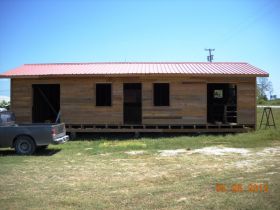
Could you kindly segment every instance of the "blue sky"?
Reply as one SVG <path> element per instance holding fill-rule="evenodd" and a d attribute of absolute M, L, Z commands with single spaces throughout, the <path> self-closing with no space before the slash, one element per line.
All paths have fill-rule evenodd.
<path fill-rule="evenodd" d="M 206 61 L 207 52 L 203 50 L 207 48 L 215 48 L 214 61 L 242 61 L 247 62 L 269 72 L 274 89 L 274 94 L 280 95 L 280 27 L 279 23 L 280 17 L 280 0 L 234 0 L 230 1 L 222 0 L 211 1 L 207 0 L 141 0 L 111 0 L 81 0 L 77 1 L 65 0 L 48 0 L 44 1 L 36 0 L 0 0 L 0 73 L 27 63 L 113 61 Z M 0 79 L 0 95 L 9 95 L 9 81 Z"/>

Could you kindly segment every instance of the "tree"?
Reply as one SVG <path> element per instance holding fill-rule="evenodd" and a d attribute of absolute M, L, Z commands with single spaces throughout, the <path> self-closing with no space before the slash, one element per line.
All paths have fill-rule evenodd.
<path fill-rule="evenodd" d="M 267 97 L 266 92 L 269 92 L 271 96 L 273 89 L 271 81 L 270 82 L 267 78 L 261 77 L 263 78 L 258 78 L 257 89 L 257 94 L 258 92 L 257 97 L 258 101 L 261 100 L 267 100 Z"/>
<path fill-rule="evenodd" d="M 0 101 L 0 108 L 4 108 L 9 109 L 10 105 L 10 102 L 8 102 L 4 100 L 2 101 Z"/>
<path fill-rule="evenodd" d="M 274 90 L 273 91 L 273 86 L 271 84 L 271 87 L 269 91 L 270 97 L 270 101 L 272 99 L 272 95 Z"/>

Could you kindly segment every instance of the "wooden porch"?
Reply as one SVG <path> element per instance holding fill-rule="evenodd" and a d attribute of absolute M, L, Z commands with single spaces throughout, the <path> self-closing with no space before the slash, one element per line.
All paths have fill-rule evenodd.
<path fill-rule="evenodd" d="M 221 124 L 217 125 L 208 123 L 208 124 L 177 125 L 172 125 L 168 124 L 164 125 L 121 125 L 99 124 L 67 124 L 66 127 L 67 132 L 74 132 L 79 133 L 92 132 L 101 133 L 112 132 L 119 133 L 117 132 L 128 133 L 132 132 L 145 133 L 155 132 L 166 133 L 234 133 L 247 132 L 255 129 L 255 124 Z"/>

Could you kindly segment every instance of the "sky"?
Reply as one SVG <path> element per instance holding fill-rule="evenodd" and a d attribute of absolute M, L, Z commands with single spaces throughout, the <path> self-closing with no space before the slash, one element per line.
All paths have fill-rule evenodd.
<path fill-rule="evenodd" d="M 204 48 L 214 48 L 214 62 L 247 62 L 265 71 L 269 72 L 275 94 L 280 98 L 280 27 L 279 23 L 280 17 L 280 0 L 140 0 L 81 0 L 77 1 L 65 0 L 0 0 L 0 73 L 28 63 L 83 62 L 134 61 L 206 61 L 207 53 Z M 9 96 L 9 80 L 0 79 L 0 95 Z"/>

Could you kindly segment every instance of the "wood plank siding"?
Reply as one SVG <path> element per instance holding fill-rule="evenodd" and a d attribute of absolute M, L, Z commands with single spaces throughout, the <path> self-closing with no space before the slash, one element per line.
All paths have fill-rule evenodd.
<path fill-rule="evenodd" d="M 244 77 L 232 78 L 210 77 L 164 77 L 160 78 L 145 76 L 147 77 L 138 76 L 140 77 L 107 77 L 99 78 L 95 77 L 51 78 L 25 79 L 11 79 L 11 89 L 12 110 L 16 115 L 18 123 L 28 123 L 32 122 L 32 84 L 60 84 L 60 98 L 61 120 L 67 124 L 104 124 L 119 125 L 123 124 L 123 83 L 142 83 L 142 124 L 172 124 L 176 125 L 199 124 L 207 124 L 207 83 L 232 83 L 237 85 L 237 122 L 241 124 L 250 124 L 254 125 L 256 119 L 255 115 L 256 111 L 255 105 L 256 99 L 256 93 L 255 78 Z M 95 83 L 112 83 L 112 106 L 106 107 L 97 107 L 95 104 Z M 153 84 L 162 82 L 170 84 L 170 106 L 165 106 L 157 107 L 153 105 Z"/>
<path fill-rule="evenodd" d="M 238 84 L 237 91 L 238 95 L 237 100 L 238 107 L 237 108 L 238 121 L 236 121 L 240 124 L 255 124 L 256 122 L 256 88 L 255 81 L 251 82 L 242 82 Z"/>

